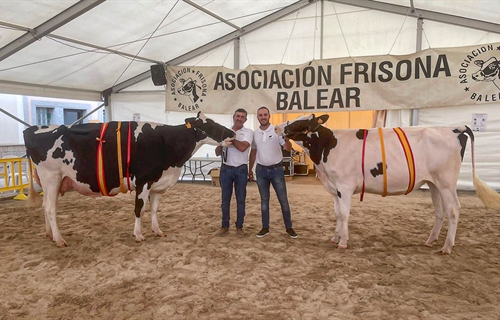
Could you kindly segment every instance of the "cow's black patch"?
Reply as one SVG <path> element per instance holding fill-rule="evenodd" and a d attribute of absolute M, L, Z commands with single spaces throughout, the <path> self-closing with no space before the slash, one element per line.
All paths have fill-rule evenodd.
<path fill-rule="evenodd" d="M 136 217 L 139 218 L 141 217 L 141 212 L 144 205 L 144 201 L 141 199 L 136 197 L 135 201 L 135 205 L 134 212 Z"/>
<path fill-rule="evenodd" d="M 364 135 L 366 131 L 366 135 L 368 135 L 369 131 L 365 129 L 361 129 L 356 132 L 356 137 L 360 140 L 364 140 Z"/>
<path fill-rule="evenodd" d="M 58 147 L 60 148 L 56 148 L 52 154 L 52 157 L 55 159 L 60 158 L 64 158 L 65 154 L 65 153 L 62 148 Z"/>
<path fill-rule="evenodd" d="M 303 146 L 310 150 L 308 151 L 312 161 L 316 164 L 318 164 L 322 161 L 326 163 L 331 150 L 335 148 L 338 144 L 338 140 L 330 129 L 320 126 L 316 132 L 311 134 L 311 138 L 304 134 L 295 135 L 292 139 L 296 140 L 297 138 L 302 141 L 303 141 Z"/>
<path fill-rule="evenodd" d="M 373 177 L 375 177 L 379 175 L 383 175 L 383 170 L 382 163 L 377 163 L 377 167 L 370 170 L 370 174 L 371 173 Z M 386 166 L 386 171 L 387 169 L 387 164 Z"/>
<path fill-rule="evenodd" d="M 461 146 L 461 150 L 460 153 L 461 157 L 461 161 L 463 161 L 463 159 L 465 152 L 468 138 L 467 134 L 468 135 L 470 136 L 472 141 L 474 140 L 474 136 L 472 130 L 468 127 L 466 125 L 466 130 L 462 131 L 458 129 L 454 129 L 453 132 L 458 134 L 458 136 L 457 137 Z"/>

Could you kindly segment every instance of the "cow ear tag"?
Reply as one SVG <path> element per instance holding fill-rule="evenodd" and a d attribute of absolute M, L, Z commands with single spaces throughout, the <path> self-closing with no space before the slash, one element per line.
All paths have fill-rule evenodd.
<path fill-rule="evenodd" d="M 187 122 L 189 123 L 186 123 L 186 128 L 191 129 L 192 128 L 191 123 Z"/>
<path fill-rule="evenodd" d="M 324 122 L 320 119 L 318 119 L 318 123 L 321 124 Z"/>

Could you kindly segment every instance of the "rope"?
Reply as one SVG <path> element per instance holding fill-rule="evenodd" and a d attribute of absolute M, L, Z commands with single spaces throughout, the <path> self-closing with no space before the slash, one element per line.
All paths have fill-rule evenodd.
<path fill-rule="evenodd" d="M 172 11 L 176 6 L 178 4 L 179 0 L 177 0 L 173 7 L 172 7 L 166 15 L 152 33 L 141 47 L 139 50 L 136 54 L 133 60 L 131 60 L 125 69 L 120 75 L 114 83 L 113 86 L 117 83 L 130 66 L 135 60 L 135 59 L 146 45 L 149 41 L 151 38 L 160 27 L 168 16 L 169 16 Z"/>
<path fill-rule="evenodd" d="M 406 15 L 404 20 L 393 43 L 391 47 L 391 49 L 390 49 L 388 54 L 390 54 L 397 40 L 398 39 L 404 25 L 408 17 L 408 16 L 412 9 L 410 8 L 409 8 Z"/>
<path fill-rule="evenodd" d="M 348 54 L 349 57 L 351 57 L 350 51 L 347 43 L 345 35 L 343 31 L 342 26 L 338 17 L 338 15 L 336 11 L 335 4 L 332 2 L 333 9 L 335 13 L 336 18 L 339 25 L 340 30 L 346 47 Z"/>
<path fill-rule="evenodd" d="M 287 44 L 284 51 L 283 56 L 280 63 L 281 63 L 282 65 L 283 61 L 285 55 L 293 33 L 297 20 L 298 14 L 299 16 L 300 11 L 298 11 L 296 15 L 292 29 L 290 33 L 290 35 L 288 39 Z"/>

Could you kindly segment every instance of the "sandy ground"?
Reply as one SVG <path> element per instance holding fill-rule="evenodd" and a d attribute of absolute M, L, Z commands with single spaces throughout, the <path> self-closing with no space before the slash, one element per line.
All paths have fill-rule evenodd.
<path fill-rule="evenodd" d="M 500 315 L 500 212 L 485 209 L 473 193 L 460 193 L 462 208 L 453 255 L 434 254 L 442 247 L 447 228 L 447 220 L 437 244 L 432 248 L 422 246 L 429 235 L 434 219 L 429 191 L 416 191 L 407 196 L 384 198 L 369 194 L 361 204 L 355 195 L 350 221 L 350 240 L 348 250 L 339 250 L 329 241 L 333 235 L 335 223 L 332 199 L 314 177 L 299 177 L 287 183 L 295 230 L 300 237 L 292 240 L 285 233 L 278 202 L 273 195 L 271 206 L 271 233 L 262 239 L 254 236 L 261 228 L 259 197 L 255 183 L 249 184 L 247 197 L 246 238 L 237 238 L 233 226 L 228 236 L 220 238 L 212 236 L 220 226 L 220 189 L 205 183 L 179 183 L 163 197 L 158 218 L 167 238 L 156 238 L 150 229 L 150 217 L 147 213 L 142 221 L 147 242 L 135 243 L 133 236 L 133 195 L 127 194 L 109 198 L 89 198 L 72 192 L 59 199 L 58 225 L 69 247 L 60 249 L 45 236 L 42 208 L 27 209 L 22 201 L 0 201 L 0 319 L 350 319 L 498 319 Z"/>

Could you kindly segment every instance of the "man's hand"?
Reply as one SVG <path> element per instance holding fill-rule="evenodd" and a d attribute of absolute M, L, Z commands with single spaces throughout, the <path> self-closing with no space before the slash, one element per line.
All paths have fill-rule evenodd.
<path fill-rule="evenodd" d="M 221 146 L 224 147 L 228 147 L 232 145 L 235 138 L 234 137 L 232 138 L 227 138 L 221 142 Z"/>

